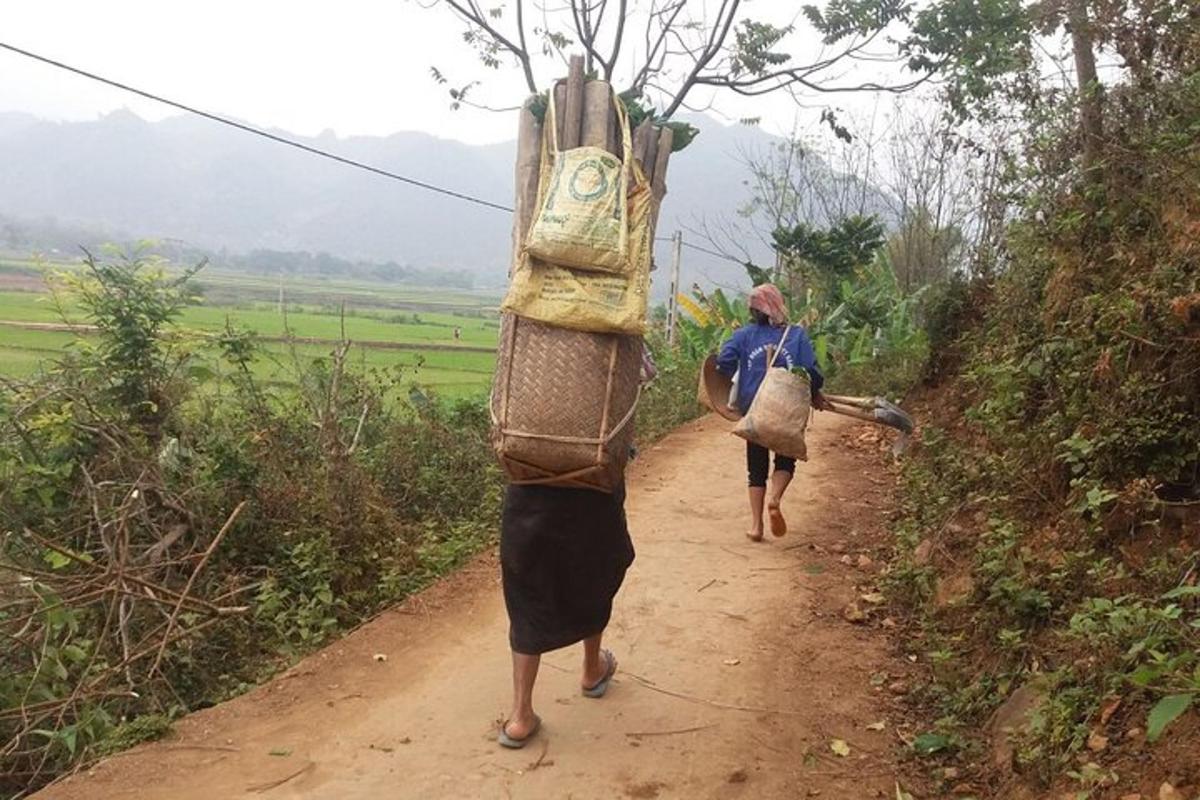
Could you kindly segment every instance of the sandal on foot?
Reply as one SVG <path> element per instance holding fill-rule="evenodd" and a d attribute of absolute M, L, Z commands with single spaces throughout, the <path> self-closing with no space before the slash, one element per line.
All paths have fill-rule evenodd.
<path fill-rule="evenodd" d="M 617 669 L 617 661 L 610 650 L 605 649 L 600 652 L 606 660 L 607 665 L 605 675 L 595 684 L 589 688 L 582 688 L 582 694 L 587 697 L 592 698 L 600 698 L 604 696 Z"/>
<path fill-rule="evenodd" d="M 510 749 L 521 749 L 539 732 L 541 724 L 541 719 L 535 714 L 533 727 L 524 737 L 518 738 L 511 736 L 507 731 L 508 720 L 503 723 L 499 733 L 497 741 L 500 746 Z"/>
<path fill-rule="evenodd" d="M 771 533 L 776 537 L 783 537 L 787 532 L 787 526 L 785 518 L 783 517 L 779 504 L 768 506 L 768 514 Z"/>

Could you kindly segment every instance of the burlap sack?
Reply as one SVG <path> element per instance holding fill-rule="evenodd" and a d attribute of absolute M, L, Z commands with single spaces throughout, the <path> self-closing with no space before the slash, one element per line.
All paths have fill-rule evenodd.
<path fill-rule="evenodd" d="M 501 310 L 558 327 L 594 333 L 620 333 L 640 336 L 646 333 L 653 235 L 653 194 L 641 168 L 634 163 L 635 188 L 629 202 L 632 272 L 626 276 L 554 266 L 534 258 L 526 248 L 513 273 L 509 290 Z"/>
<path fill-rule="evenodd" d="M 631 221 L 628 197 L 633 163 L 631 135 L 623 103 L 614 94 L 612 99 L 622 140 L 622 159 L 618 159 L 603 147 L 585 146 L 564 150 L 558 148 L 554 92 L 550 92 L 549 104 L 544 129 L 537 213 L 528 234 L 525 249 L 535 260 L 556 266 L 626 275 L 635 269 L 631 243 Z"/>
<path fill-rule="evenodd" d="M 733 434 L 780 454 L 803 461 L 807 460 L 805 433 L 811 409 L 811 380 L 806 371 L 793 372 L 787 369 L 775 367 L 775 363 L 791 328 L 785 331 L 778 348 L 769 362 L 766 374 L 747 413 L 734 428 Z"/>

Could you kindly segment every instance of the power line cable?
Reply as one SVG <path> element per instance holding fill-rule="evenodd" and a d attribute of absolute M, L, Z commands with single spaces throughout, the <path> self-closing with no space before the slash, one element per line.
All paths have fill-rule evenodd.
<path fill-rule="evenodd" d="M 296 141 L 228 118 L 215 113 L 205 111 L 99 75 L 0 41 L 1 48 L 37 61 L 145 98 L 278 143 L 423 189 L 497 210 L 511 213 L 514 209 L 504 205 L 405 176 Z"/>
<path fill-rule="evenodd" d="M 511 207 L 405 176 L 281 136 L 262 129 L 155 94 L 4 42 L 0 42 L 0 48 L 132 94 L 190 113 L 253 135 L 346 165 L 430 191 L 496 210 L 512 213 Z M 727 254 L 682 241 L 684 247 L 721 259 L 740 264 L 739 260 Z M 659 237 L 657 241 L 670 243 L 671 238 Z"/>
<path fill-rule="evenodd" d="M 681 242 L 682 246 L 711 256 L 742 265 L 744 262 L 730 255 L 696 245 L 684 240 Z M 673 241 L 670 237 L 656 237 L 656 241 L 662 243 L 669 243 Z"/>

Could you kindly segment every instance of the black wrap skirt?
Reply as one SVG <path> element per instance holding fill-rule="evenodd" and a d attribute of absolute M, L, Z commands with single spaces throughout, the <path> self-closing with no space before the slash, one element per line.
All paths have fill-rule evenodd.
<path fill-rule="evenodd" d="M 612 494 L 583 489 L 510 485 L 506 491 L 502 520 L 500 549 L 504 596 L 510 623 L 510 645 L 516 653 L 538 654 L 558 649 L 602 632 L 610 620 L 613 599 L 635 557 L 624 510 L 624 486 Z"/>

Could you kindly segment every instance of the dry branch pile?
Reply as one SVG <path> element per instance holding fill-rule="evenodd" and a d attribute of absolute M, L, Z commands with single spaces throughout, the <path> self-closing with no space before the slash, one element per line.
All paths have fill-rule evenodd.
<path fill-rule="evenodd" d="M 188 638 L 248 609 L 243 596 L 254 584 L 226 573 L 219 581 L 205 580 L 205 568 L 247 504 L 242 500 L 215 531 L 194 517 L 187 497 L 170 490 L 157 464 L 145 461 L 145 442 L 135 442 L 121 426 L 94 419 L 93 430 L 102 452 L 79 466 L 79 483 L 69 505 L 74 511 L 71 531 L 40 532 L 27 527 L 5 533 L 0 558 L 0 629 L 9 646 L 0 650 L 0 668 L 14 684 L 1 694 L 7 705 L 0 709 L 1 756 L 17 769 L 26 784 L 60 767 L 59 760 L 71 756 L 94 735 L 88 727 L 107 728 L 124 709 L 167 711 L 182 703 L 169 678 L 168 662 L 186 656 Z"/>

